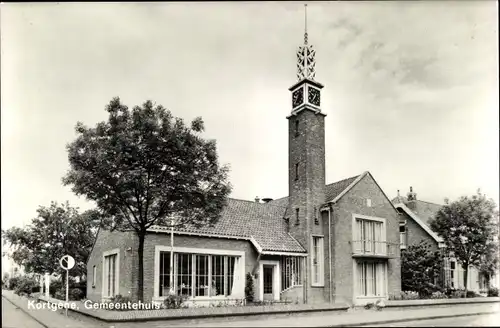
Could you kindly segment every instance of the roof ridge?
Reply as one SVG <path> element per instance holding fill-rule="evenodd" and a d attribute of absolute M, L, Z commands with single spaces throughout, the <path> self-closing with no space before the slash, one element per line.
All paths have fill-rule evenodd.
<path fill-rule="evenodd" d="M 247 200 L 239 199 L 228 197 L 228 199 L 234 200 L 234 201 L 250 203 L 268 207 L 268 206 L 272 206 L 272 207 L 281 209 L 285 209 L 288 207 L 286 206 L 282 206 L 274 204 L 271 204 L 271 202 L 267 203 L 263 203 Z"/>
<path fill-rule="evenodd" d="M 361 175 L 363 174 L 358 174 L 358 175 L 347 178 L 333 182 L 325 185 L 325 186 L 329 186 L 337 183 L 343 182 L 347 180 L 354 179 L 360 176 Z"/>
<path fill-rule="evenodd" d="M 284 199 L 289 197 L 290 196 L 286 196 L 282 197 L 279 198 L 275 199 L 274 199 L 271 201 L 269 202 L 272 202 Z"/>
<path fill-rule="evenodd" d="M 440 206 L 444 206 L 446 204 L 442 204 L 426 201 L 425 201 L 417 199 L 417 200 L 414 201 L 422 202 L 426 203 Z"/>

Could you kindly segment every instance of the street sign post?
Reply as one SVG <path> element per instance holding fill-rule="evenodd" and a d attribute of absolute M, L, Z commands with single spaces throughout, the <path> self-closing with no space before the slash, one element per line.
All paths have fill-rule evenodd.
<path fill-rule="evenodd" d="M 66 317 L 67 315 L 68 310 L 69 294 L 69 270 L 73 268 L 75 264 L 75 261 L 73 257 L 69 255 L 64 255 L 60 260 L 60 266 L 64 269 L 66 270 L 66 306 L 65 304 L 66 310 Z"/>

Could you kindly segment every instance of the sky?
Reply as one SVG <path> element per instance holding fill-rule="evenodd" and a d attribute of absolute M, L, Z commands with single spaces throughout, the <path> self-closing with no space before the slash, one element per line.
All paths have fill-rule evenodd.
<path fill-rule="evenodd" d="M 286 117 L 291 111 L 291 96 L 288 88 L 296 82 L 296 48 L 303 44 L 304 10 L 301 2 L 226 2 L 158 3 L 77 3 L 1 4 L 1 201 L 2 229 L 27 224 L 35 217 L 38 206 L 67 201 L 83 209 L 93 208 L 93 204 L 72 194 L 70 187 L 62 186 L 61 179 L 69 168 L 65 146 L 75 138 L 74 128 L 78 120 L 90 126 L 107 119 L 105 105 L 117 95 L 129 108 L 149 100 L 163 105 L 175 115 L 188 121 L 202 115 L 206 128 L 204 137 L 216 140 L 221 164 L 230 164 L 231 198 L 252 200 L 256 197 L 280 198 L 288 194 L 288 124 Z M 317 49 L 316 80 L 325 85 L 322 94 L 322 110 L 326 115 L 326 179 L 328 184 L 369 170 L 390 199 L 395 197 L 399 188 L 404 196 L 412 185 L 420 200 L 442 203 L 445 197 L 454 200 L 463 195 L 473 195 L 479 188 L 498 203 L 499 189 L 498 21 L 497 1 L 308 2 L 308 40 Z"/>

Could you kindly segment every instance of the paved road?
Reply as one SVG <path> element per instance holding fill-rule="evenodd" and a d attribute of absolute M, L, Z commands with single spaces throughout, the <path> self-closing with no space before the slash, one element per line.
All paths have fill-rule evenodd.
<path fill-rule="evenodd" d="M 416 321 L 407 321 L 398 323 L 390 324 L 376 325 L 364 326 L 367 327 L 446 327 L 496 327 L 500 325 L 500 312 L 495 314 L 485 315 L 480 315 L 457 317 L 437 319 Z"/>
<path fill-rule="evenodd" d="M 5 328 L 45 328 L 32 318 L 25 313 L 20 309 L 4 298 L 2 296 L 2 327 Z"/>

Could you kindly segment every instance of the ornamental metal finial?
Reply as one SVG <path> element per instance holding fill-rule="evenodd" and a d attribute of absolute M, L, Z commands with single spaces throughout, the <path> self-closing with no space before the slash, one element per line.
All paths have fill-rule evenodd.
<path fill-rule="evenodd" d="M 304 39 L 304 44 L 306 45 L 308 44 L 308 40 L 307 25 L 307 4 L 304 4 L 305 14 L 305 22 Z"/>
<path fill-rule="evenodd" d="M 305 13 L 305 20 L 304 41 L 304 45 L 299 47 L 297 53 L 297 77 L 299 80 L 308 79 L 314 80 L 315 74 L 315 50 L 312 45 L 308 45 L 307 20 L 307 4 L 304 5 Z"/>

